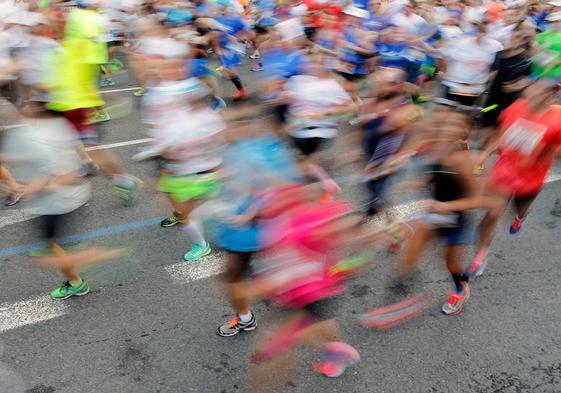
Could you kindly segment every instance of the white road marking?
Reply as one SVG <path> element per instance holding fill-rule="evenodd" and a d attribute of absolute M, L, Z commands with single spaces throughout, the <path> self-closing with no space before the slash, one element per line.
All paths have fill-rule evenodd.
<path fill-rule="evenodd" d="M 183 282 L 190 282 L 208 278 L 219 274 L 224 271 L 224 253 L 217 253 L 203 258 L 196 262 L 181 262 L 167 266 L 163 269 L 170 275 L 173 280 Z"/>
<path fill-rule="evenodd" d="M 43 296 L 6 305 L 0 305 L 0 332 L 2 332 L 37 323 L 59 317 L 67 313 L 69 310 L 68 304 L 55 301 L 47 296 Z"/>
<path fill-rule="evenodd" d="M 561 178 L 561 173 L 560 173 L 556 171 L 551 171 L 546 180 L 546 183 L 548 183 L 560 180 Z"/>
<path fill-rule="evenodd" d="M 141 139 L 127 141 L 114 143 L 110 144 L 102 145 L 88 147 L 84 150 L 88 151 L 101 150 L 114 148 L 119 147 L 139 144 L 148 143 L 154 141 L 154 138 L 145 138 Z"/>
<path fill-rule="evenodd" d="M 0 228 L 11 225 L 17 223 L 27 221 L 37 216 L 31 215 L 33 214 L 28 213 L 26 209 L 7 209 L 3 210 L 0 210 Z"/>
<path fill-rule="evenodd" d="M 136 86 L 134 87 L 122 88 L 118 89 L 100 90 L 100 93 L 103 94 L 107 94 L 119 92 L 124 92 L 128 91 L 137 90 L 141 87 L 140 86 Z"/>

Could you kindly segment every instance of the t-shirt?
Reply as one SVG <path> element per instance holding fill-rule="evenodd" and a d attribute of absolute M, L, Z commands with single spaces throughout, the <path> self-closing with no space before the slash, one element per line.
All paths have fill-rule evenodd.
<path fill-rule="evenodd" d="M 398 13 L 391 18 L 391 22 L 395 25 L 414 35 L 420 35 L 427 30 L 428 24 L 425 19 L 420 16 L 416 14 L 411 14 L 408 16 L 402 13 Z"/>
<path fill-rule="evenodd" d="M 454 91 L 464 93 L 469 93 L 477 95 L 484 91 L 486 84 L 488 80 L 491 66 L 495 59 L 496 53 L 502 50 L 502 45 L 497 41 L 484 37 L 478 43 L 476 37 L 468 36 L 464 36 L 447 43 L 441 50 L 441 54 L 448 62 L 443 84 L 449 87 Z"/>
<path fill-rule="evenodd" d="M 280 48 L 274 48 L 266 49 L 262 54 L 263 64 L 263 71 L 262 75 L 264 79 L 287 79 L 295 75 L 301 74 L 306 68 L 308 63 L 308 59 L 305 54 L 296 50 L 286 51 Z"/>
<path fill-rule="evenodd" d="M 335 79 L 329 78 L 320 78 L 308 75 L 301 75 L 290 78 L 286 83 L 285 88 L 292 100 L 289 110 L 290 118 L 288 132 L 292 136 L 300 138 L 310 138 L 315 137 L 328 138 L 332 138 L 336 136 L 338 123 L 335 119 L 330 118 L 316 119 L 310 119 L 306 116 L 318 113 L 337 106 L 345 105 L 351 102 L 351 97 Z"/>
<path fill-rule="evenodd" d="M 519 196 L 532 195 L 538 193 L 544 184 L 548 173 L 552 165 L 555 150 L 561 146 L 561 108 L 553 107 L 543 114 L 539 115 L 529 112 L 527 99 L 519 99 L 503 112 L 500 117 L 501 140 L 499 157 L 491 175 L 491 183 L 505 192 Z"/>
<path fill-rule="evenodd" d="M 81 164 L 77 151 L 79 142 L 73 129 L 66 119 L 65 118 L 30 119 L 26 121 L 26 126 L 9 131 L 4 142 L 5 151 L 9 155 L 16 155 L 22 159 L 9 168 L 16 180 L 27 181 L 42 176 L 54 175 L 55 176 L 64 175 L 79 169 Z M 88 201 L 91 193 L 91 186 L 89 182 L 85 182 L 73 185 L 60 186 L 52 193 L 39 193 L 36 197 L 25 203 L 25 207 L 29 208 L 31 214 L 48 215 L 57 215 L 69 213 L 83 205 Z"/>
<path fill-rule="evenodd" d="M 561 58 L 561 32 L 557 30 L 549 30 L 537 35 L 536 40 L 537 43 L 544 48 L 538 55 L 534 57 L 533 62 L 534 62 L 533 71 L 537 76 L 545 78 L 551 78 L 555 79 L 561 77 L 561 63 L 549 68 L 549 64 L 555 61 L 559 61 Z"/>

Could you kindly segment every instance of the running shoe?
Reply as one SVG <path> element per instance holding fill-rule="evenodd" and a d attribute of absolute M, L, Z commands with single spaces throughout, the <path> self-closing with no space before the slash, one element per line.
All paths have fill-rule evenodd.
<path fill-rule="evenodd" d="M 134 155 L 132 156 L 133 160 L 138 161 L 142 161 L 151 159 L 156 157 L 161 156 L 162 152 L 161 148 L 157 146 L 153 146 L 140 151 Z"/>
<path fill-rule="evenodd" d="M 126 187 L 122 185 L 113 185 L 114 189 L 117 191 L 125 206 L 125 207 L 129 207 L 133 205 L 138 197 L 138 193 L 143 184 L 143 182 L 138 178 L 134 176 L 130 175 L 125 175 L 132 181 L 130 186 Z"/>
<path fill-rule="evenodd" d="M 94 112 L 94 113 L 89 120 L 89 124 L 93 124 L 97 123 L 104 122 L 111 120 L 111 118 L 109 114 L 106 110 L 101 109 Z"/>
<path fill-rule="evenodd" d="M 211 109 L 215 111 L 218 111 L 227 107 L 227 105 L 225 101 L 222 98 L 218 97 L 214 97 L 213 101 L 211 105 Z"/>
<path fill-rule="evenodd" d="M 197 243 L 192 246 L 191 250 L 186 253 L 183 258 L 187 261 L 193 262 L 197 261 L 205 256 L 209 255 L 212 251 L 209 243 L 207 242 L 206 246 L 204 248 L 202 247 L 198 244 Z"/>
<path fill-rule="evenodd" d="M 172 215 L 168 217 L 161 221 L 160 225 L 165 228 L 172 227 L 179 224 L 180 223 L 180 219 L 174 215 Z"/>
<path fill-rule="evenodd" d="M 100 82 L 100 87 L 105 87 L 114 86 L 115 84 L 115 83 L 111 78 L 107 78 L 105 79 L 101 79 Z"/>
<path fill-rule="evenodd" d="M 144 93 L 144 88 L 141 87 L 132 94 L 136 97 L 142 97 Z"/>
<path fill-rule="evenodd" d="M 24 194 L 24 191 L 20 191 L 18 192 L 13 192 L 8 195 L 4 198 L 4 206 L 8 207 L 13 206 L 19 202 L 21 198 Z"/>
<path fill-rule="evenodd" d="M 53 300 L 62 300 L 67 299 L 73 296 L 83 296 L 89 293 L 89 287 L 87 283 L 82 280 L 82 283 L 76 287 L 71 285 L 69 282 L 64 282 L 62 286 L 50 292 L 50 295 Z"/>
<path fill-rule="evenodd" d="M 487 249 L 481 249 L 477 253 L 469 267 L 467 272 L 471 279 L 476 276 L 481 276 L 485 270 L 488 262 L 488 253 Z"/>
<path fill-rule="evenodd" d="M 260 52 L 256 50 L 253 54 L 249 56 L 252 59 L 260 59 L 261 57 Z"/>
<path fill-rule="evenodd" d="M 95 176 L 99 174 L 100 170 L 100 167 L 92 161 L 86 161 L 88 162 L 84 162 L 76 172 L 76 176 L 81 177 L 91 176 Z"/>
<path fill-rule="evenodd" d="M 355 364 L 360 360 L 360 356 L 357 350 L 348 344 L 340 342 L 331 342 L 324 345 L 324 350 L 320 362 L 314 365 L 314 371 L 315 371 L 324 375 L 332 378 L 341 376 L 347 368 Z"/>
<path fill-rule="evenodd" d="M 251 71 L 255 72 L 259 72 L 263 71 L 263 66 L 259 64 L 256 64 L 255 66 L 251 68 Z"/>
<path fill-rule="evenodd" d="M 235 101 L 239 101 L 243 100 L 247 98 L 248 94 L 245 89 L 240 89 L 242 90 L 237 90 L 233 97 L 234 102 Z"/>
<path fill-rule="evenodd" d="M 217 335 L 224 337 L 229 337 L 234 336 L 238 334 L 243 331 L 251 331 L 255 330 L 257 326 L 256 321 L 254 314 L 252 314 L 250 321 L 246 322 L 242 322 L 236 313 L 229 322 L 224 324 L 218 328 Z"/>
<path fill-rule="evenodd" d="M 425 310 L 429 308 L 435 301 L 434 296 L 424 293 L 421 293 L 411 296 L 400 302 L 379 308 L 373 310 L 365 314 L 360 318 L 360 322 L 363 326 L 380 330 L 391 328 L 407 321 L 419 315 Z"/>
<path fill-rule="evenodd" d="M 523 224 L 525 219 L 520 219 L 517 215 L 510 227 L 509 232 L 511 234 L 516 234 L 522 230 L 523 228 Z"/>
<path fill-rule="evenodd" d="M 447 315 L 457 315 L 461 313 L 465 303 L 469 298 L 470 294 L 470 290 L 469 286 L 466 282 L 462 282 L 463 289 L 461 294 L 454 291 L 451 291 L 450 295 L 447 301 L 442 308 L 443 313 Z"/>

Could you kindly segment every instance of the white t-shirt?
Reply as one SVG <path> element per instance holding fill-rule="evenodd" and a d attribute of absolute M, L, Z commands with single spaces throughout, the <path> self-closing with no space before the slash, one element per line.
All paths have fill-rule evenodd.
<path fill-rule="evenodd" d="M 150 56 L 166 58 L 181 58 L 187 56 L 189 53 L 189 47 L 186 42 L 181 42 L 172 38 L 162 37 L 157 37 L 145 36 L 140 39 L 139 45 L 139 52 L 145 55 Z"/>
<path fill-rule="evenodd" d="M 420 16 L 416 14 L 412 14 L 408 16 L 403 13 L 397 13 L 391 18 L 391 22 L 397 26 L 412 34 L 416 35 L 420 35 L 424 27 L 428 24 L 425 19 Z"/>
<path fill-rule="evenodd" d="M 225 124 L 218 113 L 209 108 L 205 109 L 191 110 L 178 113 L 163 130 L 164 135 L 161 141 L 168 147 L 164 151 L 163 156 L 168 162 L 164 165 L 176 175 L 196 174 L 214 169 L 222 164 L 222 150 L 224 146 L 223 133 L 225 129 Z"/>
<path fill-rule="evenodd" d="M 65 118 L 57 118 L 35 119 L 26 119 L 26 125 L 9 131 L 6 137 L 4 147 L 7 155 L 19 157 L 18 163 L 7 163 L 15 179 L 22 181 L 28 181 L 42 175 L 50 175 L 59 176 L 78 170 L 81 164 L 77 151 L 78 145 L 76 134 L 71 125 Z M 87 180 L 82 183 L 58 187 L 53 193 L 41 193 L 29 201 L 25 202 L 24 206 L 29 208 L 31 214 L 46 215 L 57 215 L 69 213 L 83 205 L 89 200 L 91 193 L 91 185 Z"/>
<path fill-rule="evenodd" d="M 478 44 L 476 37 L 470 36 L 463 36 L 459 38 L 451 40 L 441 49 L 441 53 L 444 59 L 448 61 L 446 72 L 444 77 L 443 84 L 449 87 L 453 90 L 467 93 L 478 94 L 484 91 L 485 85 L 488 81 L 490 69 L 495 59 L 496 53 L 503 49 L 502 45 L 497 41 L 484 36 Z"/>
<path fill-rule="evenodd" d="M 290 120 L 289 122 L 288 133 L 292 136 L 299 138 L 310 138 L 314 137 L 329 138 L 334 138 L 337 134 L 338 122 L 332 118 L 316 119 L 310 119 L 307 116 L 325 111 L 335 107 L 345 105 L 351 103 L 351 98 L 345 90 L 335 79 L 329 78 L 320 78 L 309 75 L 298 75 L 290 78 L 286 83 L 285 88 L 292 100 L 289 110 Z"/>

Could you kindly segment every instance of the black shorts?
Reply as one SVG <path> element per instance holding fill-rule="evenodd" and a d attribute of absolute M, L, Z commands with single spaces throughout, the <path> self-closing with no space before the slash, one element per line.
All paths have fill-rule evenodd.
<path fill-rule="evenodd" d="M 317 31 L 317 29 L 316 27 L 308 26 L 304 28 L 304 32 L 308 40 L 313 41 Z"/>
<path fill-rule="evenodd" d="M 343 77 L 346 80 L 350 82 L 357 82 L 365 78 L 366 76 L 366 74 L 356 74 L 339 71 L 337 73 Z"/>
<path fill-rule="evenodd" d="M 60 236 L 61 233 L 67 219 L 68 214 L 63 214 L 61 215 L 45 215 L 41 217 L 42 223 L 42 235 L 43 239 L 47 240 L 51 240 L 55 239 Z"/>
<path fill-rule="evenodd" d="M 226 263 L 226 270 L 223 275 L 225 283 L 235 283 L 240 282 L 246 278 L 251 274 L 251 260 L 254 253 L 252 252 L 236 252 L 228 251 Z"/>
<path fill-rule="evenodd" d="M 303 155 L 308 156 L 316 152 L 328 139 L 326 138 L 315 137 L 309 138 L 304 138 L 292 137 L 293 144 Z"/>
<path fill-rule="evenodd" d="M 280 104 L 282 105 L 278 105 L 273 108 L 274 115 L 278 123 L 283 124 L 285 124 L 287 120 L 287 114 L 289 106 L 286 104 Z"/>
<path fill-rule="evenodd" d="M 254 27 L 255 33 L 259 35 L 263 35 L 269 33 L 269 28 L 266 26 L 259 25 L 255 25 Z"/>
<path fill-rule="evenodd" d="M 478 100 L 479 96 L 468 96 L 455 94 L 450 92 L 450 88 L 446 86 L 445 85 L 445 90 L 444 97 L 448 100 L 455 102 L 461 105 L 468 106 L 473 106 L 476 102 Z"/>

